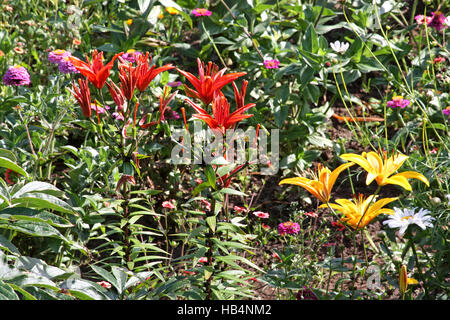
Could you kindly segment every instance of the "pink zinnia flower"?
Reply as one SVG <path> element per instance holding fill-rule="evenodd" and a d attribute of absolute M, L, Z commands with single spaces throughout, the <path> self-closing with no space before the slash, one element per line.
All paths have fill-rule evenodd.
<path fill-rule="evenodd" d="M 450 106 L 448 106 L 444 109 L 442 110 L 444 111 L 442 111 L 444 115 L 448 115 L 446 116 L 450 115 Z"/>
<path fill-rule="evenodd" d="M 101 281 L 96 283 L 103 287 L 107 289 L 110 289 L 112 286 L 109 282 L 105 281 Z"/>
<path fill-rule="evenodd" d="M 418 25 L 421 25 L 426 23 L 427 24 L 431 21 L 431 17 L 426 16 L 422 15 L 418 15 L 414 17 L 416 18 L 415 19 Z"/>
<path fill-rule="evenodd" d="M 279 61 L 275 59 L 271 59 L 269 60 L 264 60 L 264 62 L 263 63 L 265 68 L 270 69 L 278 69 L 279 67 L 280 61 Z"/>
<path fill-rule="evenodd" d="M 114 112 L 113 114 L 112 112 L 112 117 L 117 120 L 122 120 L 122 121 L 124 120 L 124 116 L 123 114 L 118 112 Z"/>
<path fill-rule="evenodd" d="M 394 96 L 391 100 L 387 102 L 387 106 L 391 108 L 402 108 L 402 109 L 410 105 L 410 101 L 406 99 L 405 99 L 401 96 Z"/>
<path fill-rule="evenodd" d="M 297 234 L 300 230 L 300 226 L 298 223 L 289 221 L 289 222 L 280 223 L 278 227 L 279 234 L 281 235 L 290 234 Z"/>
<path fill-rule="evenodd" d="M 197 8 L 192 11 L 192 12 L 196 17 L 205 16 L 211 16 L 212 12 L 204 8 Z"/>
<path fill-rule="evenodd" d="M 71 52 L 62 49 L 59 49 L 49 52 L 48 57 L 48 61 L 52 63 L 58 64 L 62 61 L 61 60 L 67 57 L 71 56 Z"/>
<path fill-rule="evenodd" d="M 254 215 L 260 218 L 265 219 L 269 218 L 269 213 L 264 212 L 260 211 L 256 211 L 252 213 L 254 214 Z"/>
<path fill-rule="evenodd" d="M 165 201 L 162 203 L 162 207 L 170 209 L 174 209 L 177 207 L 171 202 L 174 200 L 169 200 L 171 201 Z"/>
<path fill-rule="evenodd" d="M 68 74 L 69 73 L 79 73 L 78 69 L 76 69 L 69 59 L 68 57 L 64 57 L 58 64 L 58 68 L 60 72 Z"/>
<path fill-rule="evenodd" d="M 137 61 L 138 57 L 143 55 L 142 53 L 133 49 L 128 49 L 127 52 L 121 55 L 121 58 L 129 62 L 133 63 Z"/>
<path fill-rule="evenodd" d="M 439 11 L 434 11 L 436 12 L 432 12 L 432 14 L 431 18 L 429 22 L 427 22 L 428 26 L 433 28 L 438 31 L 446 27 L 445 20 L 446 22 L 446 18 L 443 13 Z"/>
<path fill-rule="evenodd" d="M 29 85 L 31 82 L 30 76 L 26 68 L 23 67 L 19 65 L 15 65 L 15 66 L 8 68 L 8 69 L 3 78 L 3 81 L 5 85 L 11 85 L 18 86 Z"/>

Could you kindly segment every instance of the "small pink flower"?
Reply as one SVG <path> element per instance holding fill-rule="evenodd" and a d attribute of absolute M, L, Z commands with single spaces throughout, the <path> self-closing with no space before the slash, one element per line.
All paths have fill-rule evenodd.
<path fill-rule="evenodd" d="M 263 64 L 266 69 L 278 69 L 279 67 L 280 61 L 279 61 L 275 59 L 270 59 L 268 60 L 264 60 Z"/>
<path fill-rule="evenodd" d="M 443 57 L 438 57 L 433 60 L 433 64 L 436 64 L 443 63 L 447 60 Z"/>
<path fill-rule="evenodd" d="M 235 205 L 233 209 L 234 209 L 234 211 L 238 214 L 240 214 L 247 211 L 248 210 L 244 207 L 237 206 Z"/>
<path fill-rule="evenodd" d="M 305 215 L 310 217 L 314 218 L 318 217 L 318 214 L 314 212 L 311 211 L 311 212 L 304 213 Z"/>
<path fill-rule="evenodd" d="M 198 184 L 204 183 L 203 182 L 203 180 L 199 178 L 193 180 Z"/>
<path fill-rule="evenodd" d="M 387 102 L 387 106 L 391 108 L 400 108 L 402 109 L 410 105 L 411 102 L 407 99 L 405 99 L 401 96 L 394 96 L 391 100 Z"/>
<path fill-rule="evenodd" d="M 265 219 L 269 218 L 269 213 L 264 212 L 260 211 L 256 211 L 252 213 L 254 214 L 254 215 L 260 218 Z"/>
<path fill-rule="evenodd" d="M 432 15 L 430 21 L 427 22 L 428 26 L 433 28 L 439 32 L 442 29 L 446 28 L 446 19 L 445 15 L 442 12 L 438 11 L 434 11 L 436 12 L 432 12 Z"/>
<path fill-rule="evenodd" d="M 444 115 L 448 115 L 446 116 L 450 115 L 450 106 L 448 106 L 444 109 L 442 110 L 444 111 L 442 111 Z"/>
<path fill-rule="evenodd" d="M 414 17 L 416 18 L 415 19 L 418 25 L 427 24 L 431 21 L 432 18 L 427 16 L 422 15 L 418 15 Z"/>
<path fill-rule="evenodd" d="M 205 257 L 200 257 L 202 258 L 199 258 L 198 262 L 201 263 L 207 263 L 208 261 L 209 260 Z"/>
<path fill-rule="evenodd" d="M 192 11 L 192 12 L 196 17 L 205 16 L 211 16 L 212 12 L 204 8 L 197 8 Z"/>
<path fill-rule="evenodd" d="M 109 282 L 105 281 L 101 281 L 96 283 L 103 287 L 107 289 L 110 289 L 112 286 Z"/>
<path fill-rule="evenodd" d="M 169 200 L 171 201 L 165 201 L 162 203 L 162 207 L 170 209 L 174 209 L 177 207 L 173 204 L 173 200 Z"/>
<path fill-rule="evenodd" d="M 434 148 L 428 152 L 431 154 L 437 154 L 438 148 L 436 147 Z"/>
<path fill-rule="evenodd" d="M 91 109 L 95 112 L 96 109 L 98 113 L 98 114 L 102 114 L 106 112 L 106 110 L 109 110 L 110 108 L 111 107 L 104 105 L 106 106 L 102 107 L 95 103 L 91 103 Z"/>
<path fill-rule="evenodd" d="M 289 221 L 289 222 L 280 223 L 278 227 L 279 234 L 282 235 L 288 234 L 292 235 L 293 234 L 297 234 L 300 230 L 300 226 L 298 223 Z"/>

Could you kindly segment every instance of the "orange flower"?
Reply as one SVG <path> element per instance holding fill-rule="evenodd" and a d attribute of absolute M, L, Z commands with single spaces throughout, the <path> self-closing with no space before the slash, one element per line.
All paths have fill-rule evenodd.
<path fill-rule="evenodd" d="M 206 106 L 213 101 L 214 93 L 221 90 L 224 86 L 242 76 L 246 75 L 246 72 L 232 73 L 224 75 L 226 67 L 219 71 L 218 66 L 209 61 L 207 69 L 200 59 L 197 58 L 199 78 L 190 73 L 177 68 L 178 73 L 179 72 L 194 86 L 195 90 L 190 88 L 185 85 L 184 87 L 186 94 L 190 97 L 200 99 Z"/>
<path fill-rule="evenodd" d="M 223 134 L 221 135 L 225 134 L 226 130 L 230 128 L 240 121 L 244 119 L 249 118 L 253 116 L 252 114 L 242 114 L 256 104 L 251 103 L 241 107 L 237 109 L 237 110 L 230 114 L 230 107 L 226 98 L 221 91 L 215 92 L 215 93 L 214 98 L 212 102 L 212 107 L 213 117 L 209 114 L 203 109 L 188 99 L 184 99 L 199 113 L 193 115 L 193 117 L 203 120 L 212 130 L 218 130 Z"/>
<path fill-rule="evenodd" d="M 137 69 L 138 67 L 137 74 L 138 78 L 137 83 L 137 87 L 141 92 L 145 90 L 153 79 L 160 73 L 175 68 L 172 64 L 168 64 L 158 68 L 154 66 L 149 67 L 149 53 L 147 52 L 145 56 L 139 54 L 137 64 L 138 64 Z M 152 59 L 150 56 L 150 64 Z"/>
<path fill-rule="evenodd" d="M 71 56 L 69 58 L 70 61 L 78 71 L 90 81 L 96 88 L 100 89 L 104 86 L 112 68 L 116 58 L 123 54 L 123 51 L 115 55 L 110 62 L 103 66 L 103 52 L 99 52 L 95 49 L 91 54 L 91 62 L 86 54 L 86 62 L 83 61 L 75 57 Z"/>
<path fill-rule="evenodd" d="M 88 118 L 90 118 L 92 112 L 91 109 L 91 98 L 89 86 L 89 82 L 88 80 L 78 79 L 79 87 L 79 88 L 75 85 L 75 81 L 73 79 L 73 90 L 69 89 L 68 89 L 74 96 L 77 100 L 79 104 L 82 109 L 83 114 Z"/>
<path fill-rule="evenodd" d="M 73 45 L 77 46 L 81 44 L 81 40 L 79 39 L 73 39 L 73 42 L 72 40 Z"/>

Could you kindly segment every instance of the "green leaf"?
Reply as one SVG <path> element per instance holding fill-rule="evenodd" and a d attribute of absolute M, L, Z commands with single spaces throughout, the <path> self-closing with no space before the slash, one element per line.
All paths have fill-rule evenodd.
<path fill-rule="evenodd" d="M 72 207 L 65 202 L 53 196 L 48 194 L 38 193 L 27 193 L 18 198 L 13 198 L 10 203 L 20 206 L 36 209 L 50 209 L 66 213 L 73 213 Z"/>
<path fill-rule="evenodd" d="M 11 170 L 26 177 L 28 177 L 28 173 L 20 167 L 14 162 L 7 158 L 0 156 L 0 167 L 3 167 Z"/>
<path fill-rule="evenodd" d="M 15 193 L 14 192 L 13 198 L 18 198 L 24 194 L 27 193 L 36 192 L 50 194 L 57 197 L 61 197 L 63 194 L 63 192 L 51 184 L 44 182 L 37 181 L 33 181 L 33 182 L 28 183 Z"/>
<path fill-rule="evenodd" d="M 206 218 L 206 221 L 208 225 L 212 232 L 215 232 L 216 226 L 216 216 L 210 216 Z"/>
<path fill-rule="evenodd" d="M 210 186 L 214 189 L 216 189 L 216 174 L 212 166 L 211 165 L 207 165 L 205 169 L 205 175 Z"/>
<path fill-rule="evenodd" d="M 6 283 L 1 280 L 0 281 L 0 300 L 19 300 L 19 298 L 12 287 Z"/>
<path fill-rule="evenodd" d="M 305 33 L 302 40 L 302 49 L 311 53 L 315 54 L 319 51 L 318 37 L 312 24 L 310 24 Z"/>
<path fill-rule="evenodd" d="M 64 240 L 63 236 L 58 230 L 46 223 L 41 222 L 37 221 L 29 222 L 31 221 L 21 221 L 21 220 L 13 222 L 7 222 L 0 220 L 0 228 L 13 230 L 30 235 L 34 236 L 43 237 L 56 237 Z"/>

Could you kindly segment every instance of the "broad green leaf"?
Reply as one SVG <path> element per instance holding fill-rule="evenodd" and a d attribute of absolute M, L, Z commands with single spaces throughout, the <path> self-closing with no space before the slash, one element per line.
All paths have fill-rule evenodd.
<path fill-rule="evenodd" d="M 10 202 L 14 205 L 22 206 L 35 209 L 49 209 L 66 213 L 73 213 L 72 207 L 70 205 L 54 196 L 48 194 L 40 193 L 27 193 L 18 198 L 13 198 Z"/>
<path fill-rule="evenodd" d="M 0 167 L 3 167 L 11 170 L 26 177 L 28 177 L 28 173 L 19 166 L 14 162 L 9 159 L 4 157 L 0 157 Z"/>
<path fill-rule="evenodd" d="M 23 221 L 19 220 L 14 222 L 5 222 L 4 220 L 0 220 L 0 229 L 8 229 L 13 230 L 30 235 L 34 236 L 45 237 L 56 237 L 60 239 L 64 240 L 63 235 L 56 229 L 50 225 L 46 223 L 35 221 L 32 222 L 28 221 Z"/>
<path fill-rule="evenodd" d="M 19 298 L 12 287 L 6 283 L 1 280 L 0 281 L 0 300 L 19 300 Z"/>
<path fill-rule="evenodd" d="M 210 216 L 206 218 L 206 221 L 208 225 L 212 232 L 215 232 L 216 226 L 216 216 Z"/>
<path fill-rule="evenodd" d="M 33 182 L 28 183 L 15 193 L 14 194 L 12 198 L 18 198 L 24 194 L 27 193 L 35 192 L 44 193 L 50 194 L 57 197 L 61 197 L 63 194 L 63 192 L 51 184 L 44 182 L 37 181 L 33 181 Z"/>

